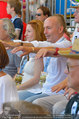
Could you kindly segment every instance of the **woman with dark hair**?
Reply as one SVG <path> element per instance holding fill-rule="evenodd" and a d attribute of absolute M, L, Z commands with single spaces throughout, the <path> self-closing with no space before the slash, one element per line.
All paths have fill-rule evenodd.
<path fill-rule="evenodd" d="M 5 102 L 14 101 L 18 100 L 18 94 L 17 96 L 16 86 L 10 75 L 9 75 L 2 71 L 3 69 L 3 67 L 4 69 L 7 64 L 8 66 L 9 61 L 9 57 L 8 56 L 5 48 L 3 44 L 0 42 L 0 114 L 2 110 L 2 104 Z"/>
<path fill-rule="evenodd" d="M 41 7 L 37 8 L 36 15 L 36 19 L 41 20 L 42 22 L 46 21 L 44 20 L 49 17 L 50 15 L 51 17 L 51 12 L 48 7 L 43 6 L 39 6 Z"/>

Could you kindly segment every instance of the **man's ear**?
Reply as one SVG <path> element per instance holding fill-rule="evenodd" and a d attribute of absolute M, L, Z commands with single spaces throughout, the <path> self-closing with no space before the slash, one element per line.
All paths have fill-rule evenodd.
<path fill-rule="evenodd" d="M 62 33 L 64 28 L 62 27 L 64 26 L 60 26 L 59 31 L 59 33 Z"/>
<path fill-rule="evenodd" d="M 13 10 L 11 11 L 14 11 L 14 7 L 10 8 Z"/>

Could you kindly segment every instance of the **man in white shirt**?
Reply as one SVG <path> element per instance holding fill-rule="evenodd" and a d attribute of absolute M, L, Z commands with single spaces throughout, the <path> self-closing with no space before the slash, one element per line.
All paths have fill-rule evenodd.
<path fill-rule="evenodd" d="M 42 98 L 38 100 L 34 101 L 34 103 L 36 103 L 40 105 L 44 105 L 43 106 L 46 107 L 45 105 L 47 105 L 49 109 L 50 111 L 51 109 L 51 105 L 52 106 L 54 107 L 52 109 L 53 109 L 52 113 L 55 114 L 59 114 L 65 109 L 67 102 L 63 97 L 61 100 L 61 96 L 50 96 L 48 97 Z M 75 31 L 74 31 L 72 39 L 72 44 L 73 44 L 75 39 L 78 38 L 79 38 L 79 29 L 78 31 L 79 25 L 79 6 L 75 6 L 76 10 L 74 13 L 75 18 L 74 19 L 77 24 L 76 25 Z M 58 94 L 58 90 L 59 91 L 66 88 L 67 84 L 68 80 L 67 82 L 68 79 L 65 80 L 58 84 L 54 86 L 53 85 L 52 91 L 56 91 Z M 46 56 L 52 56 L 53 54 L 53 49 L 51 50 L 45 50 L 47 49 L 43 50 L 41 48 L 42 52 L 39 56 L 39 53 L 37 57 L 42 57 L 43 55 Z M 69 89 L 68 92 L 67 100 L 68 99 L 70 98 L 73 93 L 74 95 L 74 90 L 73 89 Z M 59 99 L 60 101 L 54 104 L 56 105 L 53 106 L 53 101 L 55 99 Z M 62 107 L 64 108 L 61 108 Z"/>

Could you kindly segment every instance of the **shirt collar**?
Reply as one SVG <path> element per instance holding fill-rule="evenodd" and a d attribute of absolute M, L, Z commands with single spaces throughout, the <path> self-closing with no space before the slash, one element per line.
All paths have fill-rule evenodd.
<path fill-rule="evenodd" d="M 56 43 L 58 43 L 64 40 L 65 39 L 63 35 Z"/>
<path fill-rule="evenodd" d="M 16 18 L 20 18 L 19 17 L 17 14 L 14 18 L 11 18 L 11 22 L 13 23 Z"/>

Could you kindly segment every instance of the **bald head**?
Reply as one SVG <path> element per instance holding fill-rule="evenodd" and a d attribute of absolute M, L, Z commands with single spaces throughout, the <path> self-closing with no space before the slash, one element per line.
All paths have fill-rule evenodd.
<path fill-rule="evenodd" d="M 51 22 L 51 25 L 54 21 L 55 24 L 58 23 L 58 20 L 56 16 L 51 16 L 47 18 L 44 22 L 44 23 L 47 22 Z"/>
<path fill-rule="evenodd" d="M 55 16 L 48 17 L 44 22 L 44 30 L 45 28 L 44 32 L 47 39 L 47 41 L 52 42 L 54 43 L 60 39 L 61 36 L 62 38 L 64 31 L 65 33 L 66 27 L 65 21 L 62 15 L 53 15 Z"/>

